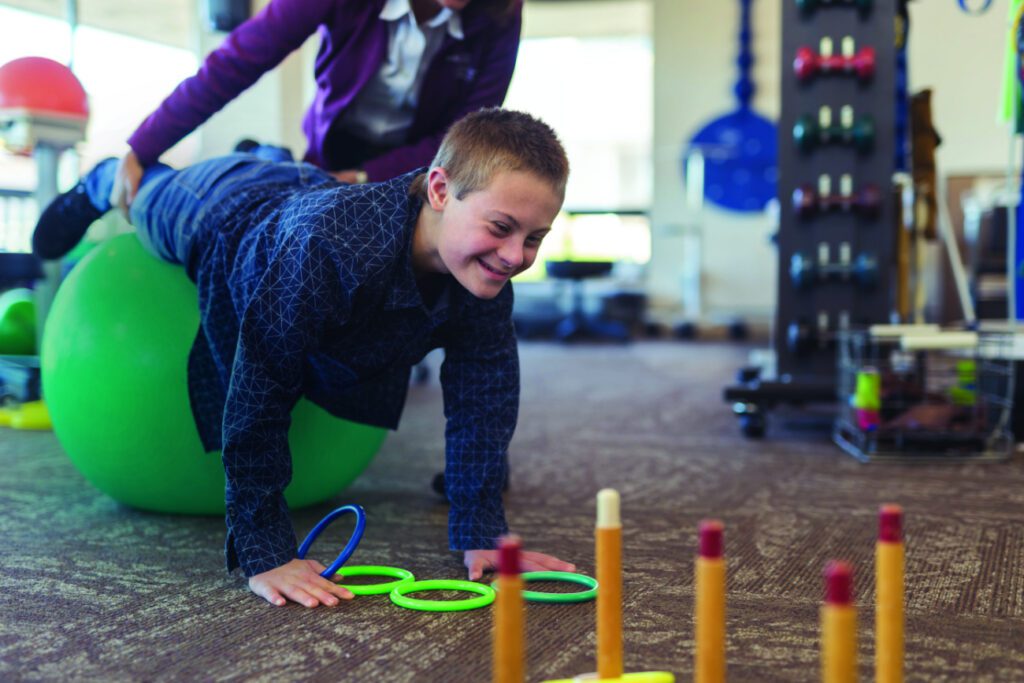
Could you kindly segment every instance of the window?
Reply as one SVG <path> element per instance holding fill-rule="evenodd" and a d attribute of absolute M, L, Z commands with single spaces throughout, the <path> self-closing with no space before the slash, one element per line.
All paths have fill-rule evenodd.
<path fill-rule="evenodd" d="M 628 36 L 615 38 L 545 38 L 525 40 L 521 46 L 516 70 L 505 105 L 510 108 L 528 111 L 543 119 L 557 131 L 569 154 L 572 170 L 566 200 L 567 210 L 644 210 L 650 205 L 652 192 L 651 147 L 653 134 L 652 111 L 653 66 L 651 41 L 648 37 Z"/>
<path fill-rule="evenodd" d="M 80 166 L 87 169 L 103 158 L 124 153 L 128 136 L 181 80 L 195 72 L 199 60 L 189 51 L 81 25 L 75 33 L 74 69 L 88 94 L 91 113 L 86 140 L 78 148 L 80 159 L 64 154 L 58 186 L 65 190 L 77 181 Z M 24 56 L 42 56 L 67 64 L 71 54 L 70 29 L 65 21 L 0 6 L 0 65 Z M 0 249 L 27 250 L 29 235 L 36 218 L 36 210 L 22 195 L 35 190 L 37 182 L 35 162 L 30 158 L 16 157 L 0 151 L 0 202 L 17 202 L 17 209 L 0 209 Z M 183 160 L 194 154 L 192 141 L 182 145 Z"/>
<path fill-rule="evenodd" d="M 518 278 L 519 282 L 544 279 L 543 260 L 607 260 L 643 264 L 650 260 L 650 229 L 647 214 L 652 198 L 653 80 L 653 50 L 649 28 L 629 29 L 629 35 L 608 34 L 618 26 L 644 24 L 649 10 L 645 3 L 579 3 L 579 7 L 550 8 L 526 5 L 525 32 L 505 107 L 531 112 L 553 127 L 565 146 L 571 167 L 563 213 L 542 245 L 537 266 Z M 565 34 L 530 37 L 531 12 L 555 12 L 535 21 L 538 26 Z M 619 14 L 600 19 L 600 4 Z M 618 18 L 642 13 L 641 22 Z"/>

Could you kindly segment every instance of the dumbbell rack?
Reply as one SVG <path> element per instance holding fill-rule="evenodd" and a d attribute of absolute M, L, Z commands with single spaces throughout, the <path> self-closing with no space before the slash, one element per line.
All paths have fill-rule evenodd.
<path fill-rule="evenodd" d="M 896 143 L 895 71 L 896 57 L 894 17 L 898 0 L 782 0 L 782 71 L 778 153 L 780 218 L 778 237 L 779 281 L 773 337 L 775 372 L 757 367 L 741 369 L 738 385 L 726 387 L 723 398 L 732 404 L 746 436 L 763 436 L 765 412 L 780 404 L 832 403 L 836 401 L 837 339 L 842 330 L 891 321 L 896 222 L 895 201 L 891 201 Z M 822 38 L 832 38 L 834 55 L 840 55 L 845 37 L 850 37 L 860 59 L 865 48 L 873 49 L 874 67 L 866 78 L 860 60 L 847 71 L 836 68 L 835 59 L 828 60 L 831 70 L 807 69 L 808 47 L 813 55 L 821 55 Z M 852 109 L 855 127 L 843 130 L 840 122 L 844 106 Z M 830 199 L 822 200 L 820 177 L 830 177 Z M 823 106 L 831 110 L 831 126 L 820 117 Z M 871 146 L 863 144 L 866 130 L 871 130 Z M 852 191 L 848 201 L 840 199 L 843 189 Z M 802 278 L 795 267 L 795 260 L 803 263 Z M 869 207 L 861 206 L 866 197 L 874 203 Z M 849 260 L 849 268 L 842 267 L 843 257 Z"/>

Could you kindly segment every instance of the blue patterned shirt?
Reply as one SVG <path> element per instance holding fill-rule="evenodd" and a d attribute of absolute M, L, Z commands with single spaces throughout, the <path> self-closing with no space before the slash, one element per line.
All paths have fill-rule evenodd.
<path fill-rule="evenodd" d="M 354 186 L 331 184 L 303 188 L 256 179 L 216 207 L 217 221 L 205 220 L 192 239 L 186 268 L 199 289 L 201 327 L 189 358 L 189 387 L 194 415 L 206 450 L 221 449 L 226 475 L 227 569 L 241 566 L 247 577 L 277 567 L 296 557 L 296 540 L 282 492 L 292 476 L 287 436 L 291 409 L 302 395 L 338 417 L 396 429 L 405 400 L 412 366 L 434 347 L 446 349 L 441 374 L 446 422 L 446 487 L 450 502 L 449 535 L 451 550 L 490 548 L 507 529 L 501 497 L 508 446 L 518 417 L 519 365 L 511 318 L 512 292 L 509 285 L 493 300 L 477 299 L 449 276 L 436 276 L 427 302 L 416 282 L 411 263 L 412 233 L 423 202 L 407 193 L 415 172 L 381 183 Z"/>

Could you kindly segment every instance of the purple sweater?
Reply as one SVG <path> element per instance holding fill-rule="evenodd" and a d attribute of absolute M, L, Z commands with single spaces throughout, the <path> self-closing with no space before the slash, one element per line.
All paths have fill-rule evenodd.
<path fill-rule="evenodd" d="M 314 31 L 319 31 L 322 41 L 315 62 L 316 94 L 302 124 L 309 144 L 304 160 L 323 167 L 328 130 L 378 69 L 386 55 L 388 35 L 386 23 L 378 18 L 386 0 L 272 0 L 262 11 L 229 34 L 221 46 L 209 54 L 196 74 L 182 82 L 127 140 L 144 167 L 153 164 L 165 152 L 303 44 Z M 457 40 L 446 34 L 443 44 L 426 73 L 407 143 L 366 162 L 363 167 L 371 181 L 382 180 L 430 163 L 448 126 L 469 112 L 502 104 L 514 69 L 519 42 L 522 5 L 521 1 L 507 20 L 499 22 L 470 5 L 462 12 L 464 40 Z"/>

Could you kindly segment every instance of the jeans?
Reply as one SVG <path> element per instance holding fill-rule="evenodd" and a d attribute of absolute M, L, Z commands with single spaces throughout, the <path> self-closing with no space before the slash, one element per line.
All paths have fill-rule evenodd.
<path fill-rule="evenodd" d="M 236 153 L 195 164 L 179 171 L 162 164 L 154 164 L 144 172 L 137 195 L 130 208 L 130 221 L 136 228 L 139 240 L 148 251 L 168 262 L 186 265 L 190 251 L 192 238 L 205 222 L 216 223 L 221 213 L 216 209 L 229 204 L 228 200 L 256 184 L 272 183 L 278 186 L 309 187 L 337 182 L 330 175 L 314 166 L 301 162 L 268 162 L 258 148 L 255 153 Z M 83 180 L 92 203 L 101 210 L 110 210 L 109 199 L 117 168 L 117 160 L 109 159 L 97 165 Z"/>

